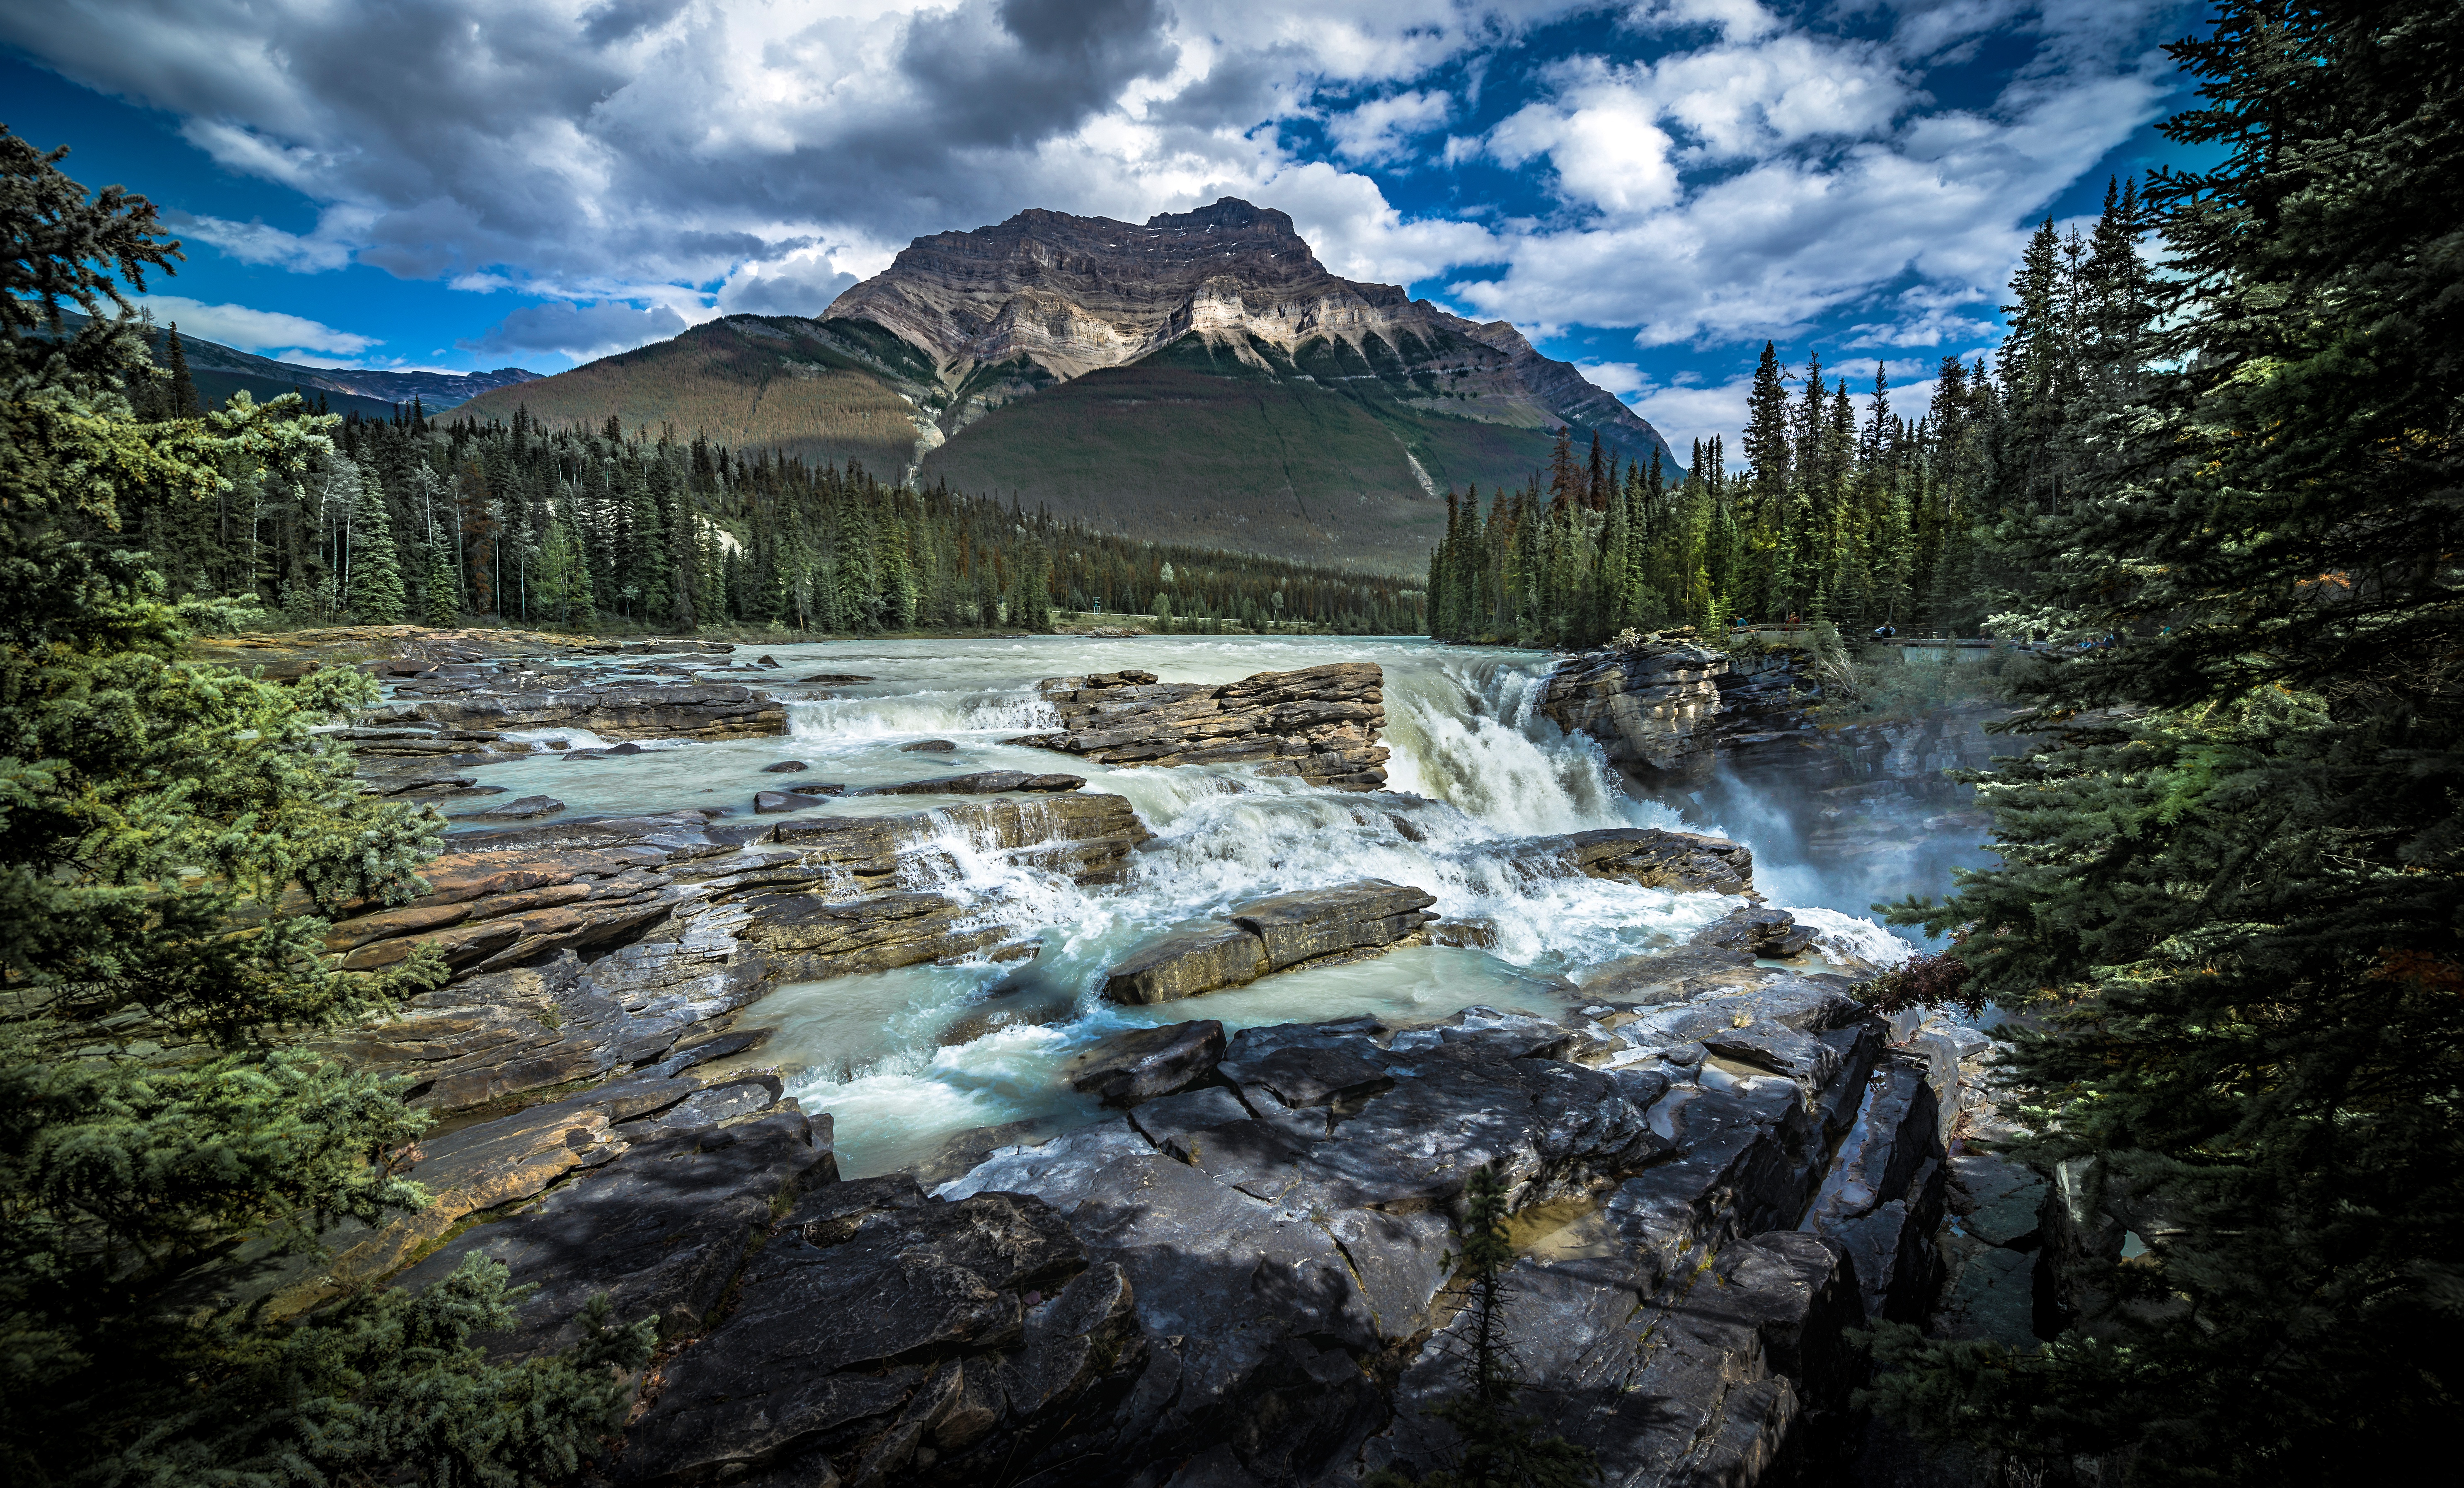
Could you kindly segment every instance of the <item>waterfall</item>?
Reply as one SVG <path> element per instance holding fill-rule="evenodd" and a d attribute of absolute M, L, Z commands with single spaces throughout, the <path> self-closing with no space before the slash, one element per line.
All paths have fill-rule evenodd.
<path fill-rule="evenodd" d="M 834 1114 L 844 1168 L 854 1175 L 918 1163 L 956 1132 L 1011 1125 L 1025 1138 L 1091 1118 L 1095 1109 L 1058 1077 L 1068 1056 L 1120 1027 L 1207 1018 L 1237 1026 L 1371 1014 L 1394 1020 L 1429 1020 L 1476 1003 L 1556 1012 L 1580 999 L 1565 974 L 1615 957 L 1668 947 L 1742 901 L 1591 879 L 1519 844 L 1528 839 L 1619 825 L 1708 827 L 1628 794 L 1594 740 L 1565 734 L 1537 711 L 1551 657 L 1391 641 L 1164 639 L 1111 644 L 1039 640 L 777 646 L 791 734 L 561 766 L 545 760 L 503 767 L 513 789 L 550 789 L 583 809 L 649 810 L 818 780 L 853 786 L 982 769 L 1065 770 L 1130 799 L 1155 837 L 1134 855 L 1126 885 L 1089 889 L 939 817 L 903 857 L 901 886 L 952 898 L 974 927 L 1000 930 L 1006 950 L 957 965 L 922 966 L 779 988 L 753 1015 L 778 1032 L 747 1063 L 790 1066 L 790 1093 Z M 1035 686 L 1041 677 L 1141 667 L 1174 680 L 1228 681 L 1261 671 L 1361 658 L 1383 664 L 1389 789 L 1342 793 L 1238 765 L 1115 769 L 1001 741 L 1058 726 Z M 1493 924 L 1492 949 L 1409 948 L 1353 964 L 1304 968 L 1200 997 L 1149 1008 L 1114 1007 L 1097 996 L 1108 969 L 1147 940 L 1248 899 L 1376 877 L 1428 890 L 1441 915 Z M 1805 917 L 1826 957 L 1859 970 L 1889 963 L 1907 950 L 1894 935 L 1846 914 L 1813 909 Z M 913 811 L 911 799 L 843 797 L 815 811 Z M 824 669 L 871 678 L 801 697 L 792 678 Z M 805 773 L 763 774 L 782 755 L 808 765 Z M 925 738 L 950 742 L 947 752 L 908 752 Z"/>

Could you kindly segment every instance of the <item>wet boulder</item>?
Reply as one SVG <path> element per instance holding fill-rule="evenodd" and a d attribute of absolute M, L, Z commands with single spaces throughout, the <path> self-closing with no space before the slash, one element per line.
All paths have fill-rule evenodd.
<path fill-rule="evenodd" d="M 755 796 L 754 807 L 755 815 L 777 815 L 816 807 L 826 803 L 826 798 L 844 794 L 844 788 L 824 785 L 790 791 L 761 791 Z"/>
<path fill-rule="evenodd" d="M 1275 971 L 1347 952 L 1386 949 L 1412 936 L 1436 916 L 1424 912 L 1436 900 L 1428 891 L 1381 880 L 1364 879 L 1348 884 L 1253 900 L 1234 907 L 1226 917 L 1262 942 L 1269 969 Z"/>
<path fill-rule="evenodd" d="M 458 814 L 455 819 L 487 821 L 524 821 L 554 815 L 565 810 L 564 802 L 544 795 L 532 795 L 495 804 L 473 812 Z"/>
<path fill-rule="evenodd" d="M 1767 978 L 1756 967 L 1752 952 L 1718 946 L 1690 946 L 1663 952 L 1624 957 L 1581 971 L 1575 979 L 1585 996 L 1610 1003 L 1657 1004 L 1682 1002 L 1713 991 L 1751 986 Z"/>
<path fill-rule="evenodd" d="M 1738 909 L 1695 932 L 1690 941 L 1697 946 L 1744 951 L 1760 957 L 1786 959 L 1800 954 L 1814 943 L 1814 930 L 1797 923 L 1789 911 L 1761 905 Z"/>
<path fill-rule="evenodd" d="M 805 761 L 789 759 L 779 761 L 763 767 L 762 773 L 780 774 L 788 773 L 801 773 L 806 771 L 809 767 Z"/>
<path fill-rule="evenodd" d="M 1106 1105 L 1129 1106 L 1174 1094 L 1211 1078 L 1225 1050 L 1224 1027 L 1216 1020 L 1200 1020 L 1147 1029 L 1137 1029 L 1111 1036 L 1069 1063 L 1064 1075 L 1074 1089 L 1097 1095 Z"/>
<path fill-rule="evenodd" d="M 900 746 L 899 753 L 931 753 L 939 754 L 955 752 L 958 747 L 955 741 L 935 738 L 917 741 Z"/>
<path fill-rule="evenodd" d="M 1263 940 L 1244 927 L 1218 922 L 1174 931 L 1143 946 L 1108 969 L 1102 993 L 1111 1002 L 1131 1004 L 1152 1004 L 1199 995 L 1221 988 L 1245 985 L 1270 970 Z"/>

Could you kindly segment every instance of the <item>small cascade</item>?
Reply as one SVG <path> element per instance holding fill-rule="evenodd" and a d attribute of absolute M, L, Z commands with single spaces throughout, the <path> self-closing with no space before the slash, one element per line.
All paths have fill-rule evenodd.
<path fill-rule="evenodd" d="M 1059 727 L 1059 719 L 1041 696 L 1031 690 L 986 690 L 953 689 L 871 696 L 856 695 L 791 701 L 786 705 L 791 738 L 835 742 L 941 734 L 1016 734 L 1049 731 Z"/>

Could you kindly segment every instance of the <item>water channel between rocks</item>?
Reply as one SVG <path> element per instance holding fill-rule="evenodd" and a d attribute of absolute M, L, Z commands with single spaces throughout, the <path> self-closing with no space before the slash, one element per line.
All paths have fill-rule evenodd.
<path fill-rule="evenodd" d="M 985 770 L 1065 771 L 1129 799 L 1156 838 L 1137 853 L 1126 886 L 1089 888 L 985 850 L 955 827 L 910 851 L 901 871 L 908 886 L 954 895 L 1042 948 L 1032 954 L 783 984 L 739 1016 L 735 1026 L 776 1030 L 740 1066 L 780 1066 L 806 1110 L 833 1114 L 840 1169 L 852 1178 L 914 1166 L 970 1128 L 1011 1126 L 1026 1141 L 1093 1119 L 1098 1107 L 1059 1077 L 1067 1057 L 1123 1026 L 1215 1018 L 1229 1029 L 1369 1014 L 1394 1023 L 1432 1020 L 1475 1004 L 1551 1014 L 1584 1004 L 1569 972 L 1675 942 L 1742 901 L 1512 866 L 1488 848 L 1516 838 L 1619 825 L 1683 827 L 1755 840 L 1751 823 L 1696 820 L 1629 795 L 1591 739 L 1568 736 L 1532 710 L 1553 656 L 1369 638 L 1154 638 L 1115 641 L 1055 637 L 740 646 L 723 673 L 786 699 L 789 735 L 723 742 L 646 741 L 641 755 L 572 759 L 548 752 L 474 771 L 486 784 L 562 799 L 570 816 L 720 807 L 748 814 L 755 793 L 827 781 L 861 787 Z M 1340 660 L 1383 666 L 1390 788 L 1369 794 L 1320 788 L 1243 766 L 1114 769 L 1001 740 L 1056 725 L 1034 687 L 1042 678 L 1136 667 L 1177 681 L 1218 683 Z M 1374 959 L 1300 969 L 1193 999 L 1128 1009 L 1097 996 L 1106 967 L 1159 933 L 1253 898 L 1370 877 L 1434 893 L 1441 915 L 1494 922 L 1494 948 L 1408 947 Z M 1907 947 L 1856 912 L 1877 895 L 1859 883 L 1820 881 L 1758 863 L 1757 886 L 1816 931 L 1821 955 L 1843 967 L 1894 961 Z M 830 799 L 797 816 L 913 813 L 957 798 L 893 796 Z M 536 732 L 588 747 L 586 732 Z M 765 654 L 781 665 L 752 673 L 744 664 Z M 803 773 L 765 773 L 783 759 L 803 762 Z"/>

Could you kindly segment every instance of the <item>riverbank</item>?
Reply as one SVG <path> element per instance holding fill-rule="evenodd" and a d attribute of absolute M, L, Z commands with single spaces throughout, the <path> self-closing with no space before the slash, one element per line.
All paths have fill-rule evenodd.
<path fill-rule="evenodd" d="M 1938 1286 L 1954 1143 L 1989 1125 L 1980 1035 L 1865 1015 L 1847 989 L 1906 948 L 1865 920 L 1772 894 L 1760 862 L 1708 821 L 1633 797 L 1597 743 L 1539 711 L 1560 657 L 1361 639 L 1039 636 L 768 646 L 606 641 L 455 634 L 407 642 L 440 657 L 367 661 L 388 696 L 346 731 L 370 786 L 438 805 L 451 820 L 425 898 L 342 918 L 328 944 L 342 967 L 389 965 L 428 946 L 451 980 L 320 1046 L 362 1068 L 400 1074 L 444 1123 L 413 1171 L 438 1202 L 384 1232 L 343 1231 L 314 1266 L 249 1259 L 211 1284 L 296 1310 L 356 1280 L 417 1283 L 480 1252 L 546 1285 L 503 1348 L 550 1349 L 587 1291 L 663 1317 L 680 1352 L 655 1372 L 617 1481 L 943 1481 L 1092 1451 L 1170 1478 L 1202 1457 L 1260 1484 L 1298 1484 L 1443 1453 L 1422 1410 L 1447 1387 L 1449 1210 L 1473 1166 L 1505 1171 L 1528 1243 L 1514 1274 L 1537 1377 L 1611 1464 L 1750 1483 L 1775 1451 L 1840 1455 L 1852 1377 L 1840 1333 L 1864 1316 L 1924 1317 Z M 1586 1395 L 1594 1356 L 1649 1386 L 1650 1412 Z M 1243 1424 L 1280 1412 L 1299 1425 L 1270 1444 Z M 1638 1344 L 1622 1320 L 1639 1306 L 1662 1320 Z M 2000 1299 L 2028 1274 L 1979 1264 Z"/>

